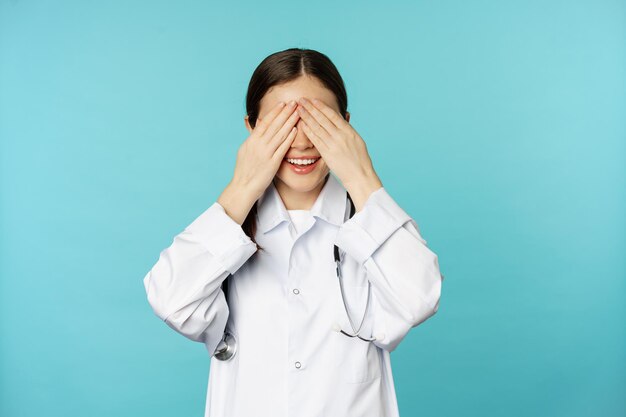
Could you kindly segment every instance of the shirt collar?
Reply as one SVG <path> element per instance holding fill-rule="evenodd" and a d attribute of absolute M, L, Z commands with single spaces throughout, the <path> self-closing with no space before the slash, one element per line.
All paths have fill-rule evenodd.
<path fill-rule="evenodd" d="M 329 172 L 325 183 L 313 206 L 311 207 L 310 212 L 313 217 L 320 218 L 333 225 L 339 226 L 343 224 L 346 213 L 347 191 L 339 181 Z M 275 186 L 273 180 L 257 202 L 258 229 L 263 233 L 266 233 L 282 222 L 285 221 L 291 221 L 289 214 Z"/>

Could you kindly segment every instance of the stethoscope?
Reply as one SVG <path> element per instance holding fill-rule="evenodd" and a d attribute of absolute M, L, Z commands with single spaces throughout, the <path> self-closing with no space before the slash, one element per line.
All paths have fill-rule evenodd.
<path fill-rule="evenodd" d="M 369 338 L 363 337 L 359 334 L 365 320 L 369 307 L 369 303 L 371 291 L 371 284 L 368 279 L 368 289 L 366 305 L 364 313 L 358 328 L 356 330 L 348 309 L 343 285 L 343 281 L 341 273 L 341 264 L 343 257 L 340 257 L 339 248 L 334 244 L 334 258 L 336 265 L 336 273 L 339 281 L 343 305 L 349 320 L 353 333 L 351 334 L 341 329 L 339 325 L 334 329 L 349 337 L 357 337 L 367 343 L 378 339 L 374 337 Z M 236 354 L 237 348 L 237 340 L 233 334 L 226 329 L 224 334 L 214 353 L 214 357 L 221 361 L 226 361 L 230 359 Z M 229 279 L 224 279 L 222 286 L 226 299 L 228 299 L 228 283 Z M 348 218 L 350 218 L 354 215 L 355 207 L 348 193 L 347 198 L 350 204 L 350 214 Z"/>

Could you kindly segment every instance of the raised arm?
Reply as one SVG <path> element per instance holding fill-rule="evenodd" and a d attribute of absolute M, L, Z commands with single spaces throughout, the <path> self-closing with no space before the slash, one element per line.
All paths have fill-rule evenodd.
<path fill-rule="evenodd" d="M 203 342 L 212 356 L 221 339 L 229 316 L 229 310 L 221 285 L 228 276 L 235 273 L 257 250 L 256 244 L 245 234 L 240 224 L 231 217 L 226 206 L 248 207 L 248 210 L 233 217 L 244 217 L 254 203 L 253 197 L 231 185 L 222 194 L 218 200 L 173 239 L 173 243 L 161 252 L 157 262 L 143 279 L 148 301 L 156 315 L 177 332 L 194 341 Z M 232 197 L 238 195 L 238 200 Z"/>
<path fill-rule="evenodd" d="M 258 117 L 255 129 L 250 129 L 250 135 L 239 148 L 233 178 L 216 202 L 175 238 L 171 246 L 162 251 L 158 261 L 143 279 L 148 300 L 155 313 L 171 327 L 191 340 L 203 342 L 212 356 L 221 339 L 229 316 L 228 306 L 221 285 L 228 276 L 235 273 L 257 250 L 256 245 L 241 227 L 251 208 L 274 178 L 290 145 L 296 136 L 295 124 L 300 119 L 293 102 L 291 106 L 281 102 L 276 104 L 263 118 Z"/>
<path fill-rule="evenodd" d="M 438 309 L 443 277 L 439 271 L 438 256 L 426 246 L 426 240 L 422 238 L 416 223 L 391 197 L 383 186 L 369 195 L 362 209 L 342 225 L 336 239 L 336 245 L 366 268 L 368 281 L 372 284 L 371 302 L 368 320 L 372 320 L 372 335 L 383 338 L 372 343 L 390 352 L 394 350 L 410 330 L 436 313 Z"/>

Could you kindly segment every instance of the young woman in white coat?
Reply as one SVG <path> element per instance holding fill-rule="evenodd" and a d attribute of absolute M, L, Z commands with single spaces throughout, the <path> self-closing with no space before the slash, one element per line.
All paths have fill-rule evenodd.
<path fill-rule="evenodd" d="M 364 142 L 349 122 L 346 91 L 340 74 L 326 55 L 310 49 L 294 48 L 268 55 L 254 71 L 247 91 L 245 125 L 250 134 L 238 151 L 234 175 L 217 200 L 175 237 L 143 280 L 147 298 L 156 315 L 179 334 L 204 344 L 211 358 L 205 417 L 302 417 L 325 416 L 398 417 L 398 410 L 389 356 L 410 330 L 437 312 L 443 278 L 439 271 L 438 258 L 428 247 L 415 222 L 386 191 L 376 173 Z"/>

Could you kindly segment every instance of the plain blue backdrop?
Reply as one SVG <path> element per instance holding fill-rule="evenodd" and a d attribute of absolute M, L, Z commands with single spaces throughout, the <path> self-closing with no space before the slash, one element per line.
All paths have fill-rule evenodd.
<path fill-rule="evenodd" d="M 210 362 L 204 347 L 173 332 L 154 315 L 146 299 L 142 279 L 176 235 L 215 200 L 232 177 L 237 149 L 246 138 L 244 97 L 252 71 L 268 54 L 291 47 L 313 48 L 329 55 L 347 83 L 351 123 L 365 140 L 379 177 L 392 196 L 417 222 L 446 275 L 438 314 L 411 332 L 391 357 L 402 416 L 625 416 L 626 410 L 625 254 L 626 250 L 626 8 L 623 1 L 470 1 L 356 2 L 22 1 L 0 0 L 0 240 L 0 416 L 202 416 Z"/>

